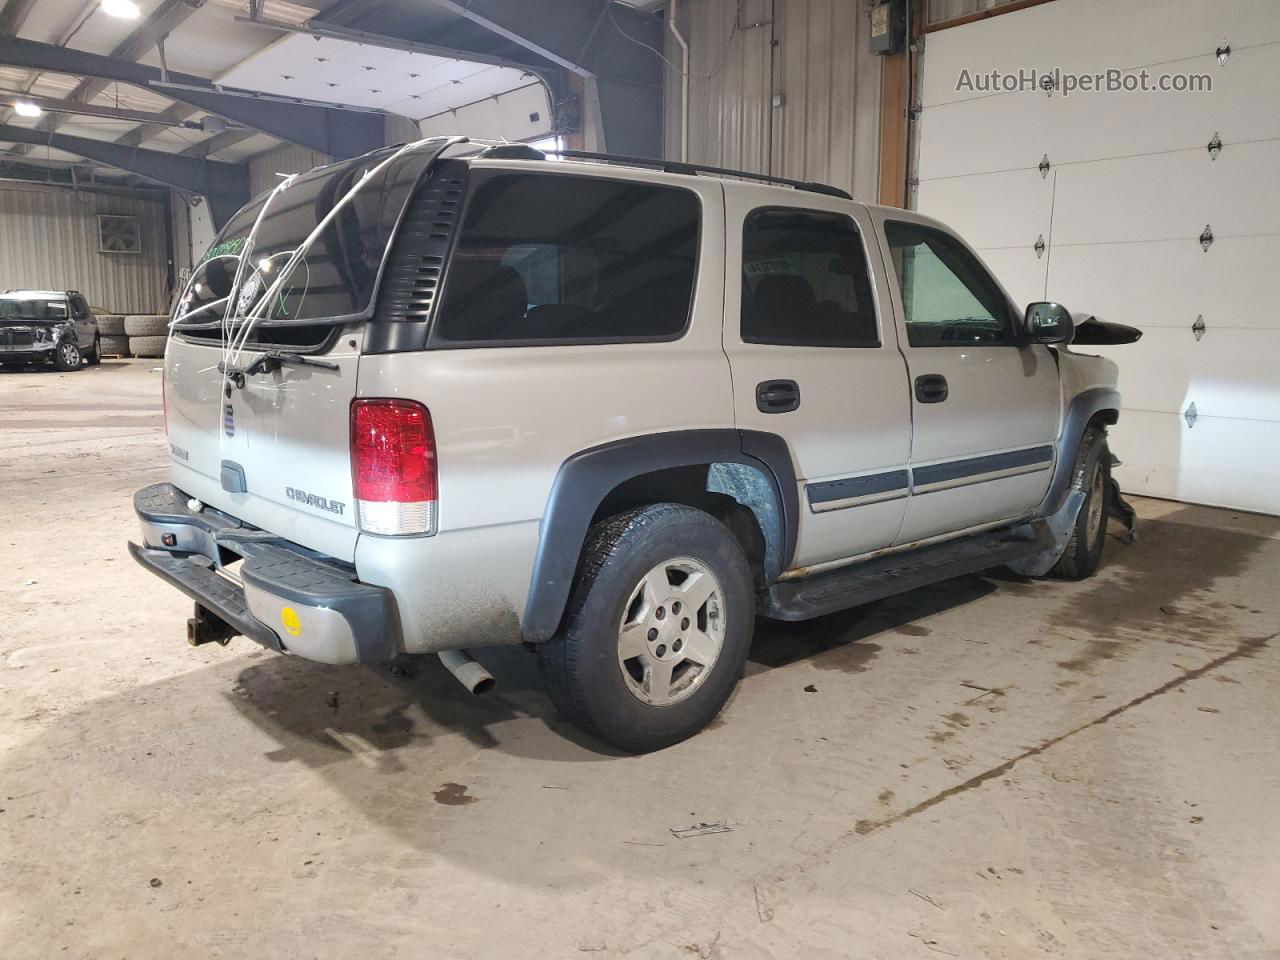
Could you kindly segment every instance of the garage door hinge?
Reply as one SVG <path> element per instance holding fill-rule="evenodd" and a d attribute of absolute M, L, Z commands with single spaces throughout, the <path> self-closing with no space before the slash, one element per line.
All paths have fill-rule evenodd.
<path fill-rule="evenodd" d="M 1223 40 L 1215 51 L 1218 64 L 1224 66 L 1231 53 L 1231 47 L 1227 38 Z"/>
<path fill-rule="evenodd" d="M 1198 315 L 1192 326 L 1192 330 L 1198 343 L 1206 332 L 1206 325 L 1202 314 Z"/>
<path fill-rule="evenodd" d="M 1036 254 L 1037 258 L 1042 258 L 1046 248 L 1046 244 L 1042 235 L 1040 235 L 1034 245 L 1033 248 Z"/>
<path fill-rule="evenodd" d="M 1207 224 L 1199 238 L 1200 245 L 1204 251 L 1208 251 L 1214 240 L 1214 236 L 1211 229 L 1211 226 Z"/>
<path fill-rule="evenodd" d="M 1042 179 L 1046 178 L 1051 166 L 1050 161 L 1046 153 L 1042 158 L 1038 166 Z"/>
<path fill-rule="evenodd" d="M 1215 131 L 1214 135 L 1207 145 L 1207 150 L 1212 160 L 1216 160 L 1217 156 L 1221 152 L 1223 145 L 1218 132 Z"/>
<path fill-rule="evenodd" d="M 1192 402 L 1185 411 L 1184 418 L 1189 428 L 1193 427 L 1198 418 L 1198 414 L 1196 406 L 1194 402 Z"/>

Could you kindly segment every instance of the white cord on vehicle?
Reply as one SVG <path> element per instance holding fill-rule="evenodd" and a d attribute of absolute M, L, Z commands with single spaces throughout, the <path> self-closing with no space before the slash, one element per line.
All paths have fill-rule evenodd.
<path fill-rule="evenodd" d="M 366 171 L 361 177 L 330 209 L 313 230 L 294 251 L 276 279 L 244 316 L 242 323 L 230 345 L 230 360 L 224 360 L 225 367 L 238 362 L 251 335 L 258 322 L 264 319 L 275 297 L 314 244 L 337 216 L 372 178 L 401 157 L 415 151 L 428 144 L 437 143 L 440 138 L 426 138 L 405 144 L 393 154 Z M 441 151 L 459 143 L 467 142 L 468 137 L 449 137 L 441 147 Z M 236 296 L 237 287 L 232 290 L 232 297 Z"/>
<path fill-rule="evenodd" d="M 275 186 L 264 202 L 239 252 L 239 259 L 220 326 L 224 375 L 224 389 L 229 380 L 229 374 L 232 364 L 232 356 L 229 347 L 233 336 L 232 331 L 233 319 L 237 309 L 240 290 L 243 283 L 246 264 L 252 265 L 252 257 L 258 231 L 270 206 L 277 196 L 289 188 L 299 176 L 295 174 L 285 178 Z"/>

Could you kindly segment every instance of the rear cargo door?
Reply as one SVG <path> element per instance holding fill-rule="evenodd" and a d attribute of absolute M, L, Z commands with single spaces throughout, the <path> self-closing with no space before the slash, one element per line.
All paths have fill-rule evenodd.
<path fill-rule="evenodd" d="M 339 560 L 353 561 L 356 534 L 349 449 L 349 420 L 366 320 L 372 312 L 387 250 L 411 199 L 422 190 L 441 190 L 440 184 L 423 182 L 447 141 L 441 137 L 400 156 L 390 149 L 309 172 L 269 198 L 264 194 L 232 218 L 197 267 L 177 309 L 178 320 L 166 355 L 165 382 L 173 483 L 184 492 L 247 523 Z M 240 319 L 270 293 L 270 301 L 257 309 L 261 319 L 245 334 Z M 296 268 L 285 273 L 292 254 L 324 224 Z M 230 350 L 219 320 L 233 303 Z M 356 193 L 351 191 L 370 170 L 372 175 Z M 276 359 L 254 365 L 265 354 Z"/>
<path fill-rule="evenodd" d="M 246 377 L 243 389 L 227 384 L 217 368 L 222 348 L 179 336 L 170 341 L 165 380 L 172 483 L 187 494 L 248 523 L 335 558 L 352 562 L 356 537 L 349 452 L 349 407 L 355 392 L 360 333 L 340 335 L 330 349 L 317 357 L 337 368 L 287 364 L 272 372 Z M 238 365 L 249 366 L 260 353 L 246 352 Z"/>

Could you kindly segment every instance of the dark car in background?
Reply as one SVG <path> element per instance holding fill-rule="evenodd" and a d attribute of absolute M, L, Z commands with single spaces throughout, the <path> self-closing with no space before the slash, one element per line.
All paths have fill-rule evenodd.
<path fill-rule="evenodd" d="M 84 297 L 77 291 L 9 290 L 0 295 L 0 365 L 8 367 L 34 363 L 50 363 L 59 371 L 79 370 L 85 361 L 95 365 L 101 358 L 101 336 L 97 320 Z"/>

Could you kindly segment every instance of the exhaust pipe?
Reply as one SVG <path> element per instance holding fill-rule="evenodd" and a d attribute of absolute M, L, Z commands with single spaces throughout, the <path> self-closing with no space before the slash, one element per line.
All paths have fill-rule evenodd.
<path fill-rule="evenodd" d="M 440 661 L 469 692 L 477 696 L 488 693 L 495 688 L 496 682 L 487 669 L 463 650 L 445 650 L 438 653 Z"/>

